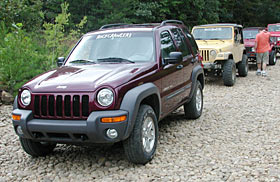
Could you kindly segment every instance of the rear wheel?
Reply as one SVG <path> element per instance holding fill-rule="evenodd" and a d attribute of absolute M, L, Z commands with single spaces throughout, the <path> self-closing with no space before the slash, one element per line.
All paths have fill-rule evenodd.
<path fill-rule="evenodd" d="M 275 50 L 272 50 L 270 54 L 269 55 L 269 65 L 275 65 L 277 60 L 276 58 L 276 54 Z"/>
<path fill-rule="evenodd" d="M 128 139 L 123 142 L 124 150 L 127 157 L 129 161 L 134 163 L 137 164 L 145 164 L 151 160 L 154 156 L 156 150 L 158 138 L 158 125 L 157 118 L 151 106 L 147 105 L 141 105 L 135 122 L 134 128 L 131 133 Z"/>
<path fill-rule="evenodd" d="M 20 142 L 22 147 L 25 152 L 34 157 L 43 156 L 45 156 L 51 153 L 56 146 L 56 144 L 55 143 L 41 142 L 36 142 L 30 139 L 22 138 L 20 136 Z"/>
<path fill-rule="evenodd" d="M 242 61 L 238 63 L 238 72 L 239 76 L 246 77 L 248 74 L 248 67 L 249 69 L 248 64 L 248 60 L 247 55 L 244 54 L 242 58 Z"/>
<path fill-rule="evenodd" d="M 194 93 L 191 99 L 191 101 L 185 104 L 184 103 L 184 107 L 185 117 L 188 119 L 196 119 L 200 117 L 202 113 L 203 107 L 203 94 L 202 87 L 199 81 L 197 81 L 197 83 L 195 87 Z"/>
<path fill-rule="evenodd" d="M 235 84 L 236 80 L 236 66 L 235 62 L 231 59 L 230 59 L 226 61 L 225 62 L 223 66 L 223 77 L 224 85 L 229 86 L 233 86 Z"/>

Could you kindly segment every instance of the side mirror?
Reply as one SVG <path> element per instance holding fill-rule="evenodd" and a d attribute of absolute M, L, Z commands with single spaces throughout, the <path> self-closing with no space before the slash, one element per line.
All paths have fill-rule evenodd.
<path fill-rule="evenodd" d="M 166 63 L 170 64 L 174 64 L 182 62 L 183 59 L 182 52 L 170 52 L 169 57 L 168 57 L 164 59 Z"/>
<path fill-rule="evenodd" d="M 63 57 L 58 57 L 57 64 L 58 67 L 61 67 L 63 65 L 65 58 Z"/>

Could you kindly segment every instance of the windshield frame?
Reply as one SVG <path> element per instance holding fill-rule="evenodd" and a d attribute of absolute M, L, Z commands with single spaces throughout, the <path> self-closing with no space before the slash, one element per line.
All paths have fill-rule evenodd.
<path fill-rule="evenodd" d="M 209 27 L 211 26 L 207 27 L 209 26 L 202 27 L 202 26 L 200 27 L 195 27 L 192 32 L 193 37 L 194 35 L 195 40 L 233 40 L 234 35 L 233 37 L 234 30 L 233 27 L 229 26 L 219 26 L 211 27 L 213 26 Z M 195 35 L 195 31 L 201 29 L 216 29 L 218 28 L 227 28 L 231 29 L 231 37 L 229 38 L 217 38 L 213 39 L 215 38 L 212 39 L 208 38 L 209 39 L 196 38 Z"/>
<path fill-rule="evenodd" d="M 151 37 L 152 45 L 151 47 L 153 48 L 151 55 L 151 59 L 146 61 L 139 61 L 131 60 L 130 65 L 132 62 L 139 63 L 149 63 L 156 62 L 156 57 L 157 51 L 156 53 L 156 48 L 155 31 L 152 31 L 152 29 L 148 29 L 144 31 L 142 30 L 131 30 L 119 29 L 121 30 L 107 31 L 109 30 L 103 31 L 93 32 L 86 34 L 82 37 L 80 39 L 72 49 L 65 60 L 66 60 L 64 63 L 65 66 L 71 66 L 75 65 L 70 62 L 76 59 L 70 60 L 72 59 L 70 59 L 74 52 L 81 43 L 85 38 L 92 37 L 94 36 L 95 38 L 96 39 L 98 35 L 112 34 L 117 33 L 115 34 L 126 33 L 137 33 L 135 34 L 141 33 L 139 34 L 143 33 L 148 35 L 150 32 L 150 35 L 145 37 Z M 96 64 L 104 64 L 115 63 L 113 64 L 120 63 L 130 63 L 125 61 L 111 62 L 98 62 L 98 60 L 93 60 L 96 61 Z M 80 64 L 74 64 L 77 65 L 82 65 Z M 125 57 L 124 59 L 126 59 Z M 87 65 L 89 65 L 88 63 Z"/>

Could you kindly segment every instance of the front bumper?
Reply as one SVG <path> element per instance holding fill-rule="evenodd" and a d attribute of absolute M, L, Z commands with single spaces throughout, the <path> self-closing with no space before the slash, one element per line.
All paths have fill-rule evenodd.
<path fill-rule="evenodd" d="M 61 120 L 39 119 L 33 118 L 33 114 L 31 110 L 14 109 L 12 113 L 15 115 L 20 115 L 21 117 L 20 121 L 13 120 L 13 125 L 16 132 L 20 137 L 31 139 L 38 141 L 46 141 L 60 143 L 114 143 L 125 139 L 128 124 L 128 120 L 116 123 L 103 123 L 100 121 L 102 117 L 113 117 L 125 115 L 128 116 L 128 112 L 122 110 L 100 111 L 95 111 L 90 114 L 87 120 Z M 114 139 L 110 139 L 106 134 L 107 129 L 114 129 L 118 132 L 118 136 Z M 17 126 L 21 126 L 23 134 L 19 134 L 17 131 Z"/>
<path fill-rule="evenodd" d="M 203 68 L 206 70 L 221 69 L 222 68 L 221 64 L 213 63 L 203 63 Z"/>

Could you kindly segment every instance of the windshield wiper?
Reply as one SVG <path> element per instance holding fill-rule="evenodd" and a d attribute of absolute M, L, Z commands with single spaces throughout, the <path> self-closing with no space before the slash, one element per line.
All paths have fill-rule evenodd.
<path fill-rule="evenodd" d="M 136 62 L 127 59 L 116 57 L 107 57 L 109 58 L 104 58 L 96 59 L 100 62 L 119 62 L 117 63 L 125 62 L 134 63 Z"/>
<path fill-rule="evenodd" d="M 96 64 L 96 61 L 92 60 L 82 59 L 78 59 L 76 60 L 71 61 L 68 63 L 80 63 L 85 64 L 89 63 L 92 64 Z"/>
<path fill-rule="evenodd" d="M 208 40 L 221 40 L 219 41 L 226 42 L 224 40 L 217 38 L 213 38 Z"/>

